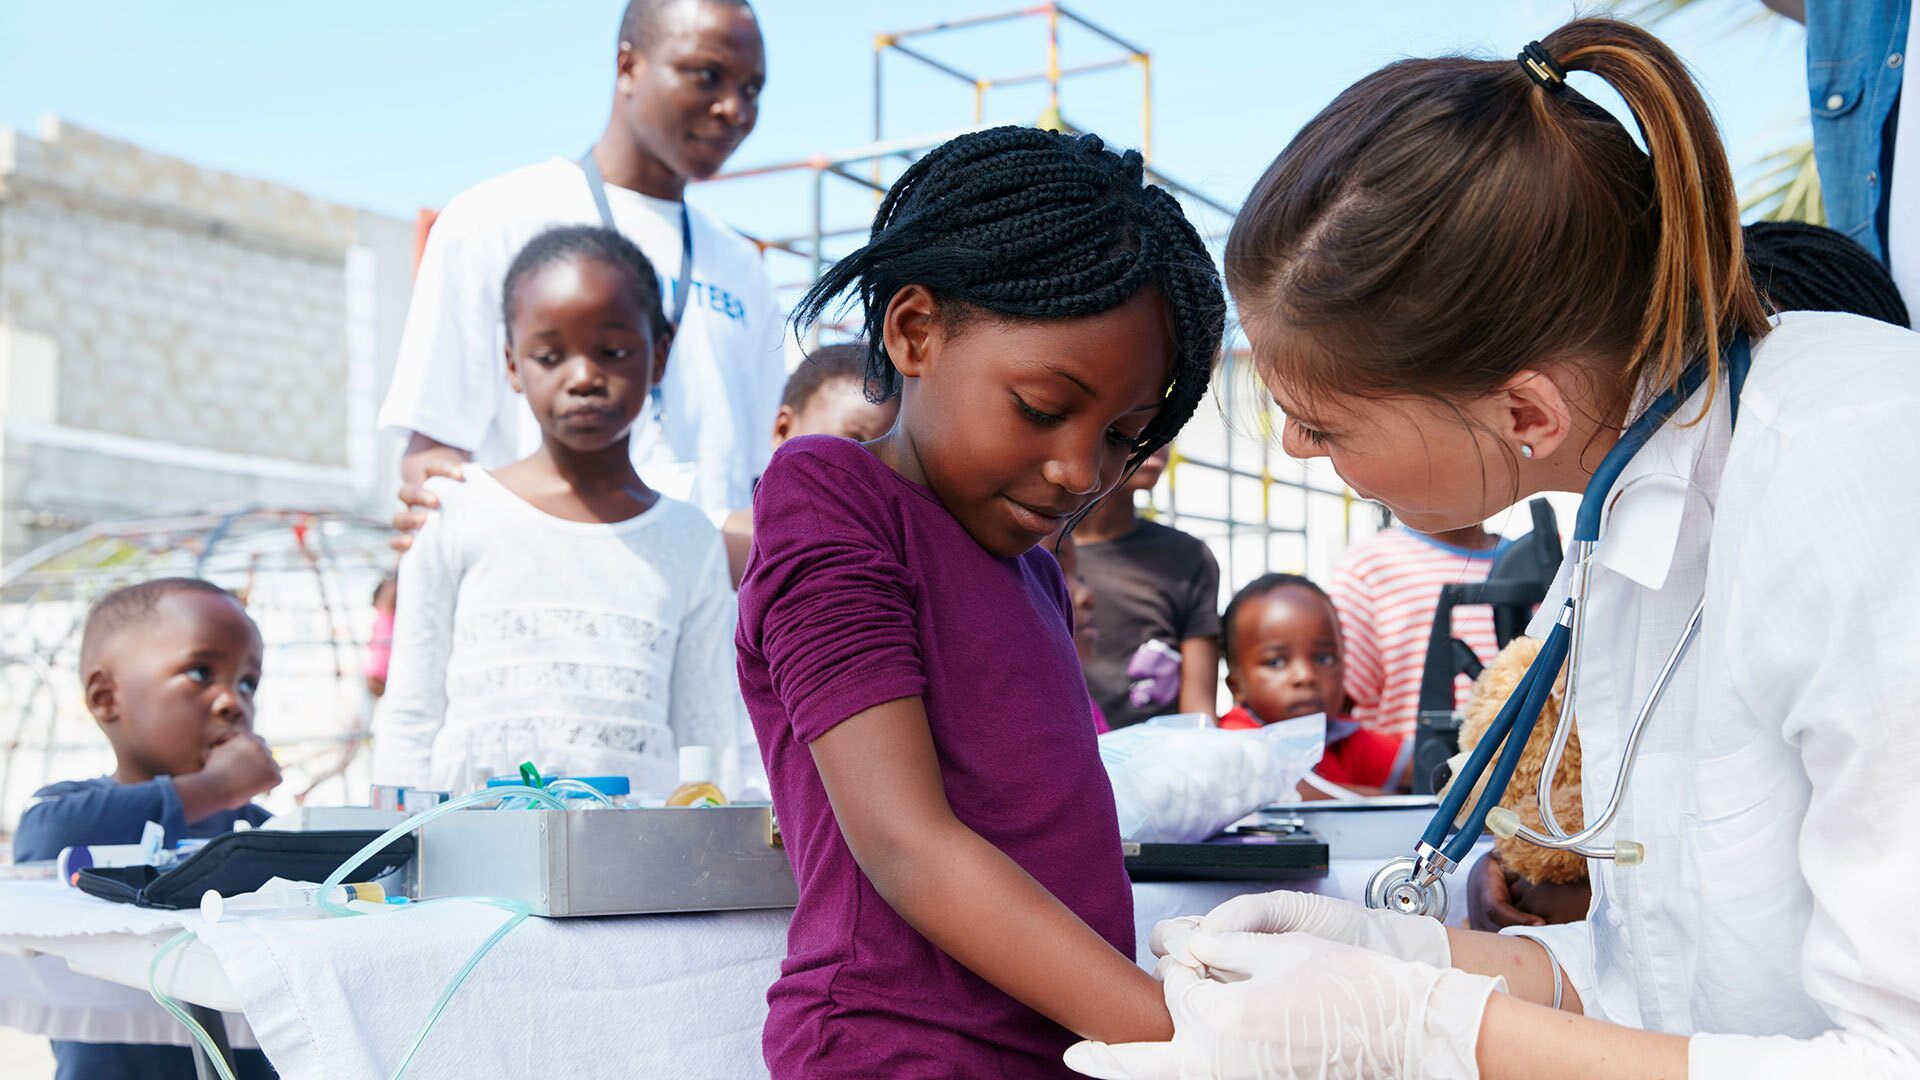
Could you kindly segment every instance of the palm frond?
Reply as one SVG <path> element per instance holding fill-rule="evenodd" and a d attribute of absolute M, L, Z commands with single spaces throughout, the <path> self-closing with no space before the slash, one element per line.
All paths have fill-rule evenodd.
<path fill-rule="evenodd" d="M 1759 210 L 1762 219 L 1801 221 L 1819 225 L 1826 224 L 1819 177 L 1815 161 L 1812 141 L 1808 140 L 1784 148 L 1762 159 L 1755 167 L 1755 174 L 1748 184 L 1741 206 L 1743 213 Z"/>

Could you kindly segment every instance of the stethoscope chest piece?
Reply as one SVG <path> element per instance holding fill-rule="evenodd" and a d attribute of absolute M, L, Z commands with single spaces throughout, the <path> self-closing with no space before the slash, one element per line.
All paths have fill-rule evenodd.
<path fill-rule="evenodd" d="M 1429 916 L 1445 923 L 1449 908 L 1449 896 L 1444 877 L 1436 877 L 1432 883 L 1422 886 L 1415 881 L 1416 859 L 1411 856 L 1402 856 L 1389 861 L 1376 870 L 1369 880 L 1366 895 L 1366 905 L 1371 909 L 1395 911 L 1404 914 Z"/>

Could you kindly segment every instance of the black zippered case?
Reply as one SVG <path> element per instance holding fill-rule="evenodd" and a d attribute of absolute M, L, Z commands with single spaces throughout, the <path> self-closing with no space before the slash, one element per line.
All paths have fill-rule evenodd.
<path fill-rule="evenodd" d="M 106 900 L 157 909 L 187 909 L 197 907 L 208 890 L 229 896 L 255 891 L 273 877 L 312 882 L 324 881 L 336 868 L 382 834 L 378 831 L 362 830 L 307 831 L 251 830 L 222 834 L 177 864 L 164 869 L 147 866 L 84 869 L 77 874 L 76 886 L 85 893 Z M 410 833 L 391 842 L 353 874 L 355 881 L 372 881 L 402 867 L 416 854 L 416 837 Z"/>

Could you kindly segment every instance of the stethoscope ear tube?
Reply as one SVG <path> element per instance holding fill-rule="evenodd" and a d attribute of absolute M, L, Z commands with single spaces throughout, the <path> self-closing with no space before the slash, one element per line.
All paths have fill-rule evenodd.
<path fill-rule="evenodd" d="M 1550 692 L 1564 654 L 1548 663 L 1548 650 L 1556 634 L 1565 640 L 1565 626 L 1573 604 L 1568 600 L 1557 625 L 1463 766 L 1459 769 L 1421 839 L 1429 848 L 1441 849 L 1451 828 L 1496 752 L 1510 743 L 1515 749 L 1502 755 L 1503 769 L 1497 770 L 1491 781 L 1481 789 L 1482 795 L 1469 822 L 1472 836 L 1477 836 L 1488 810 L 1498 801 L 1514 768 L 1544 704 L 1545 692 L 1535 694 L 1538 686 Z M 1521 715 L 1530 717 L 1518 739 L 1510 738 Z"/>
<path fill-rule="evenodd" d="M 1641 416 L 1623 432 L 1617 443 L 1605 456 L 1590 478 L 1576 514 L 1572 539 L 1576 541 L 1597 541 L 1608 501 L 1607 496 L 1632 459 L 1660 428 L 1705 381 L 1708 371 L 1707 364 L 1693 364 L 1683 373 L 1677 385 L 1660 394 Z M 1734 344 L 1736 349 L 1745 350 L 1744 338 Z M 1738 362 L 1744 364 L 1745 353 L 1741 352 Z"/>
<path fill-rule="evenodd" d="M 1489 812 L 1502 799 L 1541 715 L 1567 651 L 1570 632 L 1564 616 L 1553 628 L 1527 672 L 1524 701 L 1517 720 L 1503 739 L 1499 760 L 1471 814 L 1444 849 L 1443 854 L 1456 863 L 1463 862 L 1482 832 Z M 1517 688 L 1514 698 L 1521 696 Z"/>

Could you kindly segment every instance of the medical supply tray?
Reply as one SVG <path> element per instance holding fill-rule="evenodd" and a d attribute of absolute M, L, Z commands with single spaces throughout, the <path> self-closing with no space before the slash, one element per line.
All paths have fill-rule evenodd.
<path fill-rule="evenodd" d="M 417 867 L 418 897 L 479 896 L 508 898 L 527 904 L 535 916 L 560 917 L 788 908 L 798 900 L 794 876 L 766 803 L 682 809 L 466 810 L 446 814 L 422 827 Z"/>

